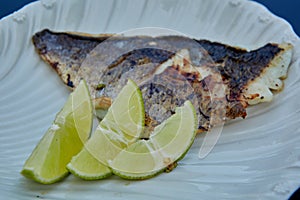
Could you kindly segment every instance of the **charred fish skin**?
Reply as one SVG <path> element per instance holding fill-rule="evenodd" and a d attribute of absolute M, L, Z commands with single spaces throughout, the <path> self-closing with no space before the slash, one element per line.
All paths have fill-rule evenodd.
<path fill-rule="evenodd" d="M 211 66 L 217 69 L 228 82 L 233 90 L 231 96 L 238 95 L 244 86 L 260 75 L 264 68 L 266 68 L 271 61 L 273 59 L 285 50 L 277 44 L 272 44 L 270 43 L 256 50 L 250 51 L 243 49 L 230 46 L 216 42 L 211 42 L 207 40 L 194 40 L 206 51 L 208 55 L 216 64 L 216 66 Z M 61 77 L 65 84 L 72 88 L 72 83 L 75 76 L 83 61 L 90 52 L 98 45 L 111 37 L 113 35 L 105 34 L 97 36 L 56 32 L 46 29 L 35 34 L 32 39 L 38 54 L 48 63 L 54 68 Z M 173 46 L 184 47 L 185 43 L 183 41 L 187 38 L 180 36 L 164 36 L 151 39 L 158 41 L 165 40 Z M 125 37 L 118 39 L 128 40 L 129 38 Z M 146 36 L 142 38 L 149 40 Z M 288 49 L 292 47 L 287 47 Z"/>
<path fill-rule="evenodd" d="M 73 88 L 74 86 L 73 81 L 82 63 L 88 54 L 100 43 L 106 40 L 108 37 L 106 36 L 94 38 L 92 37 L 61 33 L 57 32 L 53 32 L 47 29 L 37 33 L 32 37 L 32 41 L 34 45 L 37 52 L 43 60 L 50 64 L 52 68 L 56 71 L 63 81 L 68 87 Z"/>
<path fill-rule="evenodd" d="M 41 58 L 51 65 L 56 71 L 66 85 L 71 88 L 76 87 L 78 80 L 82 78 L 87 78 L 90 83 L 98 92 L 95 97 L 114 98 L 120 88 L 125 82 L 127 78 L 132 78 L 141 84 L 141 89 L 144 89 L 146 93 L 151 90 L 151 84 L 145 84 L 144 80 L 152 76 L 156 72 L 159 67 L 165 63 L 171 64 L 164 69 L 168 72 L 170 67 L 176 70 L 189 81 L 198 99 L 200 130 L 207 131 L 211 126 L 211 118 L 212 114 L 221 116 L 216 120 L 221 120 L 225 117 L 231 119 L 238 117 L 247 117 L 246 109 L 249 104 L 254 104 L 268 100 L 261 97 L 269 96 L 269 100 L 273 98 L 271 90 L 278 90 L 282 88 L 281 80 L 286 76 L 288 67 L 291 60 L 292 45 L 288 44 L 279 45 L 269 43 L 262 47 L 251 51 L 205 40 L 194 40 L 181 36 L 161 36 L 157 37 L 139 36 L 129 37 L 106 35 L 93 36 L 87 35 L 68 33 L 58 33 L 47 30 L 38 33 L 33 36 L 33 42 L 37 51 Z M 201 79 L 197 74 L 187 73 L 175 64 L 169 62 L 180 49 L 187 49 L 190 55 L 189 61 L 200 73 L 203 68 L 210 70 L 210 75 L 205 75 L 201 74 Z M 103 64 L 106 68 L 100 72 L 97 72 L 98 66 L 94 63 L 86 67 L 92 67 L 91 74 L 82 74 L 82 68 L 85 67 L 84 62 L 91 53 L 98 45 L 106 47 L 101 53 L 96 60 Z M 140 47 L 115 58 L 115 62 L 109 62 L 105 63 L 102 58 L 107 59 L 113 54 L 119 55 L 115 52 L 122 43 L 127 43 L 133 47 L 137 46 Z M 218 91 L 218 84 L 217 75 L 221 76 L 222 82 L 225 86 L 225 92 L 223 96 L 212 101 L 211 91 L 214 90 Z M 170 109 L 178 103 L 171 102 L 172 105 L 164 105 Z M 147 97 L 150 104 L 154 101 L 154 97 Z M 199 52 L 205 57 L 200 60 L 197 56 Z M 162 94 L 168 92 L 161 88 Z M 282 64 L 284 70 L 278 70 Z M 277 80 L 272 83 L 268 80 L 271 79 Z M 155 115 L 150 120 L 155 121 Z M 150 113 L 150 106 L 146 112 Z M 262 87 L 265 92 L 260 92 Z M 220 108 L 225 108 L 225 112 Z M 100 81 L 98 76 L 101 76 Z M 92 79 L 93 75 L 95 80 Z"/>
<path fill-rule="evenodd" d="M 277 44 L 273 44 L 269 43 L 262 47 L 258 49 L 252 51 L 248 51 L 244 49 L 239 48 L 235 48 L 225 45 L 218 43 L 212 43 L 205 40 L 201 40 L 197 41 L 208 53 L 212 59 L 216 64 L 213 68 L 220 72 L 224 80 L 224 81 L 228 82 L 229 86 L 231 89 L 229 97 L 228 95 L 228 100 L 240 99 L 243 98 L 242 94 L 243 90 L 249 83 L 253 81 L 262 74 L 263 70 L 268 67 L 272 60 L 282 52 L 285 50 Z"/>
<path fill-rule="evenodd" d="M 101 79 L 98 79 L 91 84 L 102 84 L 106 86 L 102 88 L 97 90 L 95 97 L 107 96 L 114 99 L 123 86 L 126 84 L 128 77 L 138 83 L 142 81 L 147 77 L 153 74 L 157 66 L 169 59 L 175 53 L 159 49 L 158 49 L 145 48 L 145 49 L 134 50 L 126 55 L 121 56 L 121 58 L 118 58 L 119 61 L 115 63 L 115 62 L 108 66 L 102 73 Z M 116 92 L 116 88 L 120 88 L 117 90 Z"/>
<path fill-rule="evenodd" d="M 181 74 L 173 66 L 169 66 L 169 67 L 159 74 L 155 74 L 150 78 L 148 80 L 144 80 L 139 86 L 143 96 L 145 106 L 146 116 L 150 120 L 152 124 L 148 125 L 150 129 L 159 124 L 175 113 L 176 107 L 182 106 L 187 99 L 197 108 L 198 108 L 198 100 L 193 88 L 187 80 L 186 77 Z M 197 117 L 199 122 L 202 117 L 200 114 L 199 109 L 196 109 Z"/>

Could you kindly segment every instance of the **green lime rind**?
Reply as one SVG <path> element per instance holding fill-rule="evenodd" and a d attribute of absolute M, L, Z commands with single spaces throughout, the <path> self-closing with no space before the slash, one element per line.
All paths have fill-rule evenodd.
<path fill-rule="evenodd" d="M 70 172 L 76 176 L 85 180 L 97 180 L 109 177 L 112 173 L 111 169 L 108 166 L 108 161 L 113 160 L 116 155 L 130 144 L 134 142 L 140 138 L 143 131 L 145 118 L 144 103 L 142 98 L 142 94 L 138 86 L 132 80 L 128 80 L 128 83 L 123 88 L 107 112 L 103 119 L 99 124 L 97 128 L 85 145 L 85 147 L 79 154 L 74 157 L 68 165 L 67 168 Z"/>
<path fill-rule="evenodd" d="M 113 174 L 111 170 L 105 165 L 100 162 L 95 158 L 84 148 L 81 152 L 72 158 L 71 162 L 67 165 L 67 169 L 75 176 L 84 180 L 97 180 L 104 179 L 112 175 Z M 72 163 L 76 163 L 75 167 Z"/>
<path fill-rule="evenodd" d="M 75 90 L 80 87 L 84 88 L 83 90 L 85 94 L 83 95 L 78 92 L 74 92 L 71 94 L 72 98 L 72 112 L 74 120 L 75 126 L 75 127 L 80 134 L 78 134 L 83 142 L 84 143 L 87 141 L 91 134 L 93 125 L 93 111 L 94 113 L 93 105 L 90 92 L 87 84 L 85 80 L 82 80 L 79 84 Z M 81 115 L 77 113 L 84 113 L 84 115 Z"/>
<path fill-rule="evenodd" d="M 39 183 L 47 185 L 48 184 L 52 184 L 58 182 L 62 180 L 69 175 L 69 172 L 67 171 L 59 176 L 57 177 L 55 177 L 51 179 L 45 179 L 41 178 L 41 176 L 37 174 L 35 174 L 34 169 L 22 169 L 21 174 L 25 177 L 29 179 L 31 179 Z"/>
<path fill-rule="evenodd" d="M 192 145 L 196 135 L 197 127 L 197 118 L 194 106 L 188 101 L 181 107 L 176 109 L 176 113 L 166 120 L 160 125 L 155 128 L 154 132 L 147 141 L 143 140 L 140 140 L 129 146 L 118 154 L 114 160 L 110 163 L 113 173 L 125 179 L 130 179 L 139 180 L 151 178 L 168 169 L 168 167 L 180 160 L 188 151 Z"/>
<path fill-rule="evenodd" d="M 190 141 L 189 147 L 188 145 L 187 150 L 175 161 L 177 162 L 183 159 L 188 152 L 192 146 L 195 140 L 197 134 L 198 128 L 198 119 L 195 108 L 192 103 L 188 101 L 189 104 L 191 104 L 189 105 L 193 107 L 193 117 L 192 117 L 194 120 L 194 131 Z"/>
<path fill-rule="evenodd" d="M 165 167 L 164 169 L 161 169 L 154 172 L 142 174 L 130 173 L 126 172 L 128 173 L 121 172 L 117 170 L 112 169 L 113 173 L 114 174 L 118 176 L 123 179 L 128 180 L 144 180 L 152 178 L 164 172 L 165 171 Z"/>
<path fill-rule="evenodd" d="M 92 124 L 92 106 L 89 93 L 85 81 L 82 81 L 70 96 L 62 109 L 56 116 L 55 120 L 39 142 L 25 163 L 21 172 L 22 175 L 35 181 L 44 184 L 51 184 L 61 180 L 67 176 L 70 172 L 66 169 L 66 165 L 70 162 L 71 158 L 81 150 L 85 141 L 89 136 Z M 77 129 L 74 116 L 84 116 L 87 123 L 84 128 Z M 80 96 L 79 101 L 74 101 L 73 96 Z M 77 113 L 79 112 L 85 112 L 83 113 Z"/>

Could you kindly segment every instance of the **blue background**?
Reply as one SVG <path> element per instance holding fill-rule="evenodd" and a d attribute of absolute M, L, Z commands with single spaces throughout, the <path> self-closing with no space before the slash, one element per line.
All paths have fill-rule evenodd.
<path fill-rule="evenodd" d="M 293 27 L 298 36 L 300 35 L 300 1 L 298 0 L 256 0 L 257 2 L 261 3 L 267 7 L 271 12 L 283 18 L 289 22 Z M 5 16 L 12 13 L 17 10 L 21 8 L 25 5 L 31 2 L 34 2 L 34 0 L 0 0 L 0 19 Z M 296 195 L 290 199 L 296 199 Z M 296 193 L 300 194 L 300 190 Z M 300 184 L 300 179 L 299 181 L 299 186 Z"/>
<path fill-rule="evenodd" d="M 272 12 L 278 16 L 279 16 L 287 20 L 293 27 L 298 36 L 300 35 L 300 1 L 298 0 L 255 0 L 265 5 Z M 0 19 L 5 16 L 21 8 L 26 4 L 35 1 L 33 0 L 0 0 Z"/>

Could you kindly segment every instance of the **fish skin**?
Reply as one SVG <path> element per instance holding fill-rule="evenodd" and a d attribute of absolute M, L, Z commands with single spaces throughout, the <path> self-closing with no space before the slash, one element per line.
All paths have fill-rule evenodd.
<path fill-rule="evenodd" d="M 254 82 L 263 75 L 273 62 L 285 52 L 291 50 L 291 45 L 287 44 L 282 45 L 269 43 L 262 47 L 251 51 L 205 40 L 197 40 L 179 36 L 170 36 L 150 37 L 144 36 L 126 37 L 101 34 L 96 36 L 84 34 L 70 33 L 57 33 L 46 29 L 35 34 L 32 39 L 37 52 L 45 62 L 51 65 L 68 87 L 75 88 L 82 78 L 86 79 L 95 98 L 106 97 L 114 99 L 128 78 L 131 78 L 139 84 L 141 89 L 145 91 L 143 95 L 146 107 L 146 113 L 149 114 L 153 97 L 146 95 L 151 89 L 151 79 L 162 79 L 170 82 L 172 77 L 179 82 L 176 87 L 183 89 L 186 85 L 185 81 L 178 81 L 178 74 L 185 77 L 193 89 L 195 95 L 190 100 L 194 101 L 194 106 L 198 106 L 199 126 L 199 131 L 206 131 L 210 129 L 212 124 L 216 124 L 225 118 L 232 119 L 239 117 L 247 117 L 246 109 L 252 97 L 245 97 L 245 90 Z M 189 58 L 182 58 L 195 68 L 187 73 L 182 66 L 176 66 L 175 61 L 160 74 L 155 74 L 158 68 L 168 62 L 182 49 L 186 49 L 189 53 Z M 184 98 L 191 95 L 187 95 L 177 89 L 180 101 L 167 106 L 170 110 L 158 120 L 153 116 L 148 116 L 153 124 L 159 123 L 173 113 L 174 107 L 181 105 Z M 220 98 L 212 100 L 211 92 L 218 89 L 217 88 L 220 76 L 225 87 L 225 94 Z M 200 66 L 208 70 L 210 75 L 204 76 L 197 70 Z M 219 116 L 216 123 L 211 121 L 212 112 Z M 125 42 L 127 50 L 123 52 L 121 47 Z M 98 91 L 98 85 L 105 86 Z M 258 98 L 254 91 L 253 98 Z M 199 101 L 195 104 L 195 98 Z M 198 57 L 199 51 L 202 56 Z M 158 90 L 157 87 L 151 90 Z M 280 76 L 275 78 L 285 78 Z M 221 111 L 225 108 L 225 112 Z"/>

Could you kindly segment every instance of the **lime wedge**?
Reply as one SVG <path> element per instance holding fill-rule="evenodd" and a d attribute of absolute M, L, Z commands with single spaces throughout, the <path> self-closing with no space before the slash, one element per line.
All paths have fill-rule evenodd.
<path fill-rule="evenodd" d="M 89 151 L 84 148 L 77 155 L 73 157 L 71 161 L 67 166 L 68 169 L 72 174 L 85 180 L 94 180 L 103 179 L 112 175 L 112 171 L 105 165 L 100 162 L 92 155 L 91 155 Z"/>
<path fill-rule="evenodd" d="M 78 153 L 82 148 L 84 143 L 89 137 L 92 125 L 92 105 L 88 89 L 85 81 L 82 81 L 70 96 L 62 109 L 57 115 L 51 126 L 37 145 L 30 156 L 25 163 L 21 172 L 24 176 L 44 184 L 51 184 L 64 178 L 68 173 L 66 166 L 70 161 L 72 157 Z"/>
<path fill-rule="evenodd" d="M 142 134 L 144 125 L 144 105 L 141 92 L 138 87 L 133 81 L 129 80 L 112 104 L 104 118 L 100 123 L 90 139 L 89 139 L 80 153 L 74 157 L 67 167 L 71 173 L 83 179 L 90 180 L 102 179 L 112 174 L 108 164 L 121 151 L 129 145 L 139 139 Z M 82 166 L 84 162 L 86 166 Z"/>
<path fill-rule="evenodd" d="M 194 107 L 188 100 L 183 106 L 176 109 L 176 113 L 154 129 L 154 131 L 150 136 L 149 140 L 140 140 L 130 145 L 119 153 L 109 164 L 112 169 L 114 174 L 126 179 L 144 179 L 152 177 L 166 169 L 166 168 L 182 158 L 189 149 L 193 142 L 196 134 L 197 126 L 197 119 Z"/>

